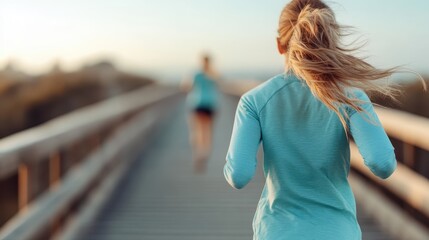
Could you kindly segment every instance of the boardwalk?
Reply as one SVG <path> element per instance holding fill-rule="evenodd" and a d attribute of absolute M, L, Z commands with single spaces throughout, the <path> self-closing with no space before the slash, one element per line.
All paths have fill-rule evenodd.
<path fill-rule="evenodd" d="M 214 144 L 214 150 L 209 162 L 208 172 L 204 175 L 194 175 L 192 169 L 191 154 L 188 139 L 186 120 L 183 104 L 173 113 L 173 117 L 164 122 L 153 139 L 142 150 L 142 154 L 130 171 L 124 178 L 93 224 L 88 226 L 86 234 L 78 239 L 97 240 L 110 240 L 114 239 L 129 240 L 135 239 L 156 240 L 166 239 L 187 240 L 240 240 L 251 239 L 252 235 L 251 223 L 258 199 L 264 183 L 260 166 L 257 175 L 249 185 L 243 190 L 235 190 L 228 186 L 223 177 L 222 168 L 231 130 L 236 100 L 227 96 L 222 102 L 221 111 L 217 116 Z M 374 240 L 392 239 L 382 233 L 375 223 L 360 212 L 360 220 L 364 234 L 363 239 Z"/>

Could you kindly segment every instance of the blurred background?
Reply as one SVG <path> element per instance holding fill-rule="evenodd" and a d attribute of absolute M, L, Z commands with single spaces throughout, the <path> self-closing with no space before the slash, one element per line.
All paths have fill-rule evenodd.
<path fill-rule="evenodd" d="M 213 59 L 213 64 L 227 86 L 242 87 L 229 89 L 233 94 L 222 101 L 222 110 L 216 127 L 221 133 L 215 133 L 213 156 L 219 163 L 213 163 L 213 178 L 192 180 L 207 184 L 221 183 L 220 172 L 230 134 L 230 128 L 221 126 L 231 125 L 237 98 L 244 91 L 283 71 L 283 59 L 277 52 L 275 40 L 279 15 L 287 1 L 205 0 L 123 0 L 119 1 L 49 0 L 0 0 L 0 139 L 0 202 L 0 223 L 4 228 L 0 232 L 0 239 L 46 239 L 64 231 L 71 237 L 80 224 L 68 224 L 69 212 L 76 214 L 88 204 L 86 199 L 108 179 L 113 179 L 106 169 L 115 169 L 116 161 L 99 163 L 100 174 L 91 174 L 97 177 L 82 183 L 82 187 L 49 214 L 49 210 L 38 212 L 30 207 L 32 203 L 38 206 L 49 206 L 48 202 L 40 201 L 41 196 L 50 196 L 55 199 L 53 186 L 62 186 L 55 191 L 71 192 L 66 183 L 67 174 L 78 170 L 79 164 L 115 139 L 116 130 L 141 125 L 141 114 L 159 119 L 170 112 L 183 115 L 175 126 L 186 128 L 184 95 L 175 92 L 182 81 L 199 69 L 201 53 L 209 52 Z M 389 0 L 369 1 L 338 0 L 326 2 L 334 9 L 339 23 L 356 27 L 357 36 L 369 42 L 356 54 L 367 58 L 370 63 L 380 68 L 401 66 L 417 73 L 427 80 L 429 75 L 429 14 L 429 2 L 425 0 Z M 360 172 L 356 173 L 397 207 L 407 211 L 407 221 L 415 240 L 429 239 L 418 235 L 429 227 L 427 179 L 429 175 L 429 134 L 429 96 L 415 73 L 398 73 L 389 80 L 404 90 L 397 103 L 374 95 L 373 99 L 376 103 L 402 111 L 388 117 L 402 120 L 393 128 L 405 129 L 398 133 L 389 134 L 406 169 L 411 171 L 417 182 L 408 181 L 406 194 L 414 196 L 413 201 L 403 197 L 401 191 L 374 181 Z M 113 154 L 109 159 L 122 158 L 139 159 L 147 151 L 180 151 L 190 146 L 184 143 L 178 147 L 174 143 L 187 141 L 187 132 L 176 132 L 167 120 L 152 136 L 165 135 L 164 140 L 147 141 L 143 128 L 137 131 L 140 135 L 125 139 L 139 139 L 150 149 L 144 151 L 139 147 L 133 147 L 134 156 Z M 369 225 L 379 225 L 381 234 L 388 232 L 389 237 L 382 239 L 405 239 L 408 235 L 395 234 L 395 223 L 385 222 L 371 215 Z M 263 181 L 262 177 L 243 196 L 249 197 L 247 219 L 252 217 Z M 250 218 L 245 233 L 238 232 L 220 237 L 191 237 L 183 235 L 183 239 L 243 239 L 249 239 Z M 224 199 L 236 199 L 224 185 L 219 185 L 218 193 L 225 195 Z M 170 156 L 149 153 L 152 158 L 166 159 Z M 30 229 L 23 235 L 12 235 L 21 229 Z M 41 215 L 47 221 L 33 224 Z M 108 194 L 101 194 L 99 198 L 110 200 Z M 163 239 L 177 239 L 173 235 L 165 235 Z M 173 192 L 178 189 L 187 192 L 187 188 L 169 188 Z M 111 239 L 119 239 L 120 235 L 111 234 Z M 177 158 L 191 158 L 184 153 Z M 193 186 L 203 191 L 205 185 Z M 100 202 L 93 206 L 109 206 Z M 164 176 L 172 173 L 160 170 Z M 414 132 L 407 128 L 418 127 Z M 112 186 L 111 194 L 117 194 Z"/>
<path fill-rule="evenodd" d="M 277 53 L 275 43 L 278 16 L 286 1 L 255 2 L 241 1 L 173 1 L 169 0 L 153 1 L 54 1 L 17 1 L 2 1 L 0 16 L 0 53 L 1 83 L 0 90 L 3 98 L 20 85 L 36 84 L 40 90 L 31 92 L 42 95 L 31 97 L 29 93 L 22 93 L 24 97 L 33 98 L 22 104 L 47 104 L 49 98 L 58 97 L 60 90 L 47 89 L 50 82 L 53 88 L 63 88 L 64 93 L 81 84 L 100 84 L 79 80 L 69 82 L 67 79 L 84 78 L 69 75 L 73 73 L 82 75 L 86 71 L 104 67 L 119 70 L 138 77 L 148 78 L 158 81 L 176 83 L 198 68 L 200 52 L 207 51 L 213 55 L 217 69 L 225 78 L 236 79 L 266 80 L 271 76 L 282 71 L 283 60 Z M 369 41 L 359 54 L 369 57 L 369 62 L 378 67 L 402 66 L 426 76 L 428 72 L 429 64 L 427 60 L 429 29 L 424 26 L 429 20 L 429 16 L 425 13 L 429 8 L 429 3 L 423 0 L 403 1 L 380 1 L 375 4 L 368 1 L 350 1 L 344 0 L 330 3 L 340 23 L 356 27 L 359 36 Z M 392 80 L 410 83 L 417 78 L 411 74 L 397 74 Z M 44 115 L 40 111 L 48 111 L 45 106 L 33 106 L 31 115 Z M 109 93 L 117 92 L 111 86 L 116 80 L 110 80 Z M 131 88 L 140 83 L 129 82 L 124 84 Z M 35 123 L 42 121 L 43 116 L 34 116 Z M 1 136 L 8 133 L 6 129 L 0 131 Z M 91 98 L 102 98 L 101 94 Z M 19 130 L 19 126 L 10 126 Z M 7 128 L 4 123 L 1 128 Z M 123 86 L 117 88 L 128 88 Z"/>

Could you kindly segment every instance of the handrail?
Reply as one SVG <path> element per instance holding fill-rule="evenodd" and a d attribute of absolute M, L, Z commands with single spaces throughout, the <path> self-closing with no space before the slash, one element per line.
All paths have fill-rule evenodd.
<path fill-rule="evenodd" d="M 161 87 L 157 85 L 152 85 L 132 92 L 127 94 L 118 96 L 114 98 L 80 109 L 50 121 L 42 125 L 13 135 L 0 140 L 0 179 L 1 179 L 17 171 L 20 163 L 24 161 L 39 161 L 42 157 L 46 157 L 55 150 L 78 139 L 84 134 L 88 135 L 89 133 L 97 131 L 113 121 L 125 115 L 173 94 L 177 93 L 177 89 L 170 87 Z"/>
<path fill-rule="evenodd" d="M 403 111 L 391 109 L 386 108 L 376 107 L 376 111 L 383 126 L 388 135 L 404 142 L 421 148 L 425 150 L 429 151 L 429 119 L 409 113 Z"/>
<path fill-rule="evenodd" d="M 94 151 L 77 166 L 68 172 L 63 178 L 60 185 L 45 192 L 38 198 L 29 204 L 10 220 L 0 230 L 0 239 L 32 239 L 50 229 L 55 222 L 72 212 L 72 206 L 101 182 L 103 177 L 119 164 L 130 161 L 131 155 L 135 153 L 138 146 L 135 144 L 141 143 L 142 133 L 149 131 L 165 112 L 157 108 L 163 105 L 164 109 L 175 105 L 170 103 L 180 94 L 176 88 L 155 86 L 136 91 L 119 97 L 112 100 L 108 100 L 77 111 L 28 131 L 40 133 L 44 130 L 48 132 L 47 136 L 30 134 L 29 136 L 39 136 L 23 143 L 16 142 L 17 147 L 12 144 L 4 144 L 3 154 L 17 155 L 28 148 L 31 149 L 39 144 L 43 144 L 43 149 L 37 154 L 47 154 L 54 148 L 48 145 L 53 144 L 57 147 L 79 139 L 76 135 L 89 134 L 116 119 L 134 112 L 140 113 L 128 120 L 117 129 L 102 146 Z M 27 133 L 21 133 L 12 143 L 23 137 Z M 60 143 L 54 143 L 55 139 Z M 73 124 L 73 126 L 66 125 Z"/>

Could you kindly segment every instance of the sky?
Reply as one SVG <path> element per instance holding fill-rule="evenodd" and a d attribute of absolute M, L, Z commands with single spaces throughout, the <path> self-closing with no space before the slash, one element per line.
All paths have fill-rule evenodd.
<path fill-rule="evenodd" d="M 283 61 L 277 52 L 275 42 L 279 14 L 284 5 L 290 1 L 282 0 L 102 0 L 0 0 L 0 67 L 11 61 L 25 71 L 32 73 L 39 73 L 49 70 L 57 60 L 65 70 L 78 69 L 82 64 L 103 59 L 111 59 L 122 69 L 138 73 L 154 75 L 161 78 L 179 76 L 198 68 L 199 57 L 202 52 L 209 52 L 213 57 L 215 66 L 222 73 L 247 73 L 251 75 L 256 73 L 281 71 Z M 429 0 L 338 0 L 327 2 L 334 10 L 340 23 L 356 27 L 359 34 L 369 42 L 364 48 L 362 54 L 369 57 L 368 61 L 378 67 L 387 67 L 402 65 L 418 72 L 429 72 Z"/>

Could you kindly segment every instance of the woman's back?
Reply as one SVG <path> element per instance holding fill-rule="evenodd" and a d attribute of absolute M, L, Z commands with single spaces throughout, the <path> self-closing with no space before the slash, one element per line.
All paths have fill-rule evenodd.
<path fill-rule="evenodd" d="M 305 232 L 315 237 L 315 232 L 322 240 L 325 232 L 329 236 L 338 236 L 338 239 L 352 239 L 348 233 L 352 231 L 354 237 L 360 231 L 357 224 L 354 198 L 347 181 L 347 177 L 349 169 L 349 145 L 342 125 L 335 113 L 331 111 L 322 103 L 313 96 L 305 83 L 293 76 L 282 74 L 270 80 L 259 88 L 247 94 L 244 98 L 255 104 L 261 128 L 264 157 L 264 171 L 266 178 L 266 185 L 259 203 L 258 210 L 254 220 L 258 226 L 262 221 L 263 226 L 259 226 L 254 232 L 262 239 L 291 239 L 310 239 L 305 237 Z"/>
<path fill-rule="evenodd" d="M 194 108 L 207 108 L 212 109 L 216 107 L 217 97 L 216 83 L 205 73 L 203 71 L 196 73 L 193 79 L 193 85 L 192 90 L 189 97 L 190 105 Z"/>
<path fill-rule="evenodd" d="M 266 184 L 262 193 L 254 219 L 254 227 L 255 239 L 351 239 L 361 239 L 361 233 L 356 218 L 355 200 L 347 179 L 350 167 L 350 158 L 349 143 L 342 124 L 335 112 L 327 108 L 321 101 L 314 97 L 305 82 L 290 74 L 280 74 L 241 97 L 237 111 L 234 129 L 225 167 L 225 175 L 229 182 L 237 188 L 241 188 L 249 182 L 255 171 L 257 146 L 262 142 L 264 153 L 264 173 L 266 177 Z M 392 146 L 376 118 L 375 125 L 359 113 L 350 113 L 350 129 L 368 165 L 374 173 L 382 177 L 392 172 L 396 165 Z M 367 144 L 373 144 L 367 139 L 378 142 L 379 154 Z M 363 92 L 357 91 L 362 101 L 369 101 Z M 370 117 L 373 112 L 372 108 L 366 108 Z M 367 151 L 373 154 L 368 156 Z"/>
<path fill-rule="evenodd" d="M 229 183 L 236 188 L 242 188 L 249 182 L 255 172 L 257 151 L 261 140 L 264 148 L 264 168 L 266 183 L 254 219 L 254 239 L 273 240 L 291 239 L 352 240 L 361 239 L 361 233 L 356 218 L 355 201 L 347 179 L 350 155 L 346 131 L 350 132 L 367 166 L 373 173 L 381 178 L 388 178 L 396 168 L 396 160 L 392 145 L 376 115 L 369 99 L 363 90 L 379 92 L 391 97 L 395 89 L 377 84 L 371 81 L 391 76 L 395 68 L 383 70 L 378 69 L 361 59 L 351 54 L 357 50 L 341 43 L 342 37 L 349 35 L 344 27 L 337 23 L 333 10 L 321 0 L 292 0 L 282 10 L 279 21 L 277 43 L 279 53 L 284 56 L 286 74 L 279 75 L 243 96 L 240 100 L 237 110 L 229 149 L 227 154 L 224 174 Z"/>

